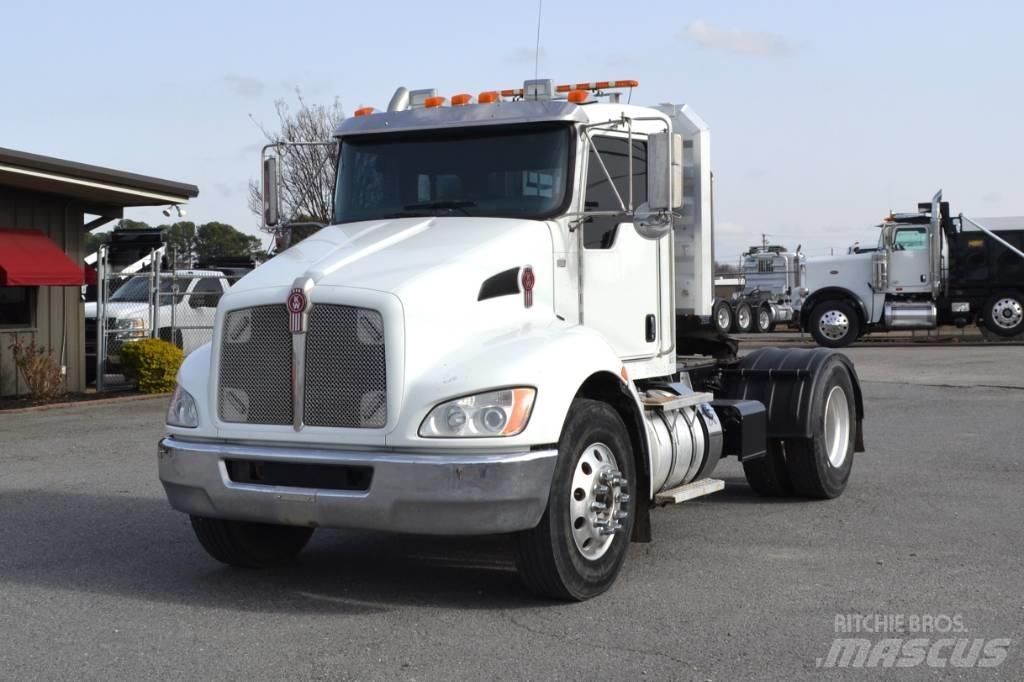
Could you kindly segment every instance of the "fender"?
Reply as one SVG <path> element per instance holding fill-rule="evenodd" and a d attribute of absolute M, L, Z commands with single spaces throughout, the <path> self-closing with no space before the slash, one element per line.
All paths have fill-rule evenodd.
<path fill-rule="evenodd" d="M 545 446 L 557 443 L 572 401 L 591 376 L 597 373 L 609 374 L 621 382 L 622 362 L 601 335 L 589 328 L 558 323 L 544 326 L 528 325 L 512 332 L 504 331 L 489 338 L 478 338 L 433 360 L 424 372 L 408 376 L 401 417 L 396 429 L 386 437 L 388 447 L 446 448 L 450 450 Z M 419 438 L 419 425 L 433 407 L 450 399 L 504 387 L 527 386 L 536 388 L 537 395 L 529 423 L 520 435 L 504 438 Z M 631 398 L 639 405 L 635 391 L 630 387 Z"/>
<path fill-rule="evenodd" d="M 812 437 L 812 407 L 810 397 L 823 378 L 822 368 L 833 357 L 848 369 L 853 387 L 856 417 L 855 452 L 864 452 L 863 419 L 864 413 L 862 391 L 853 363 L 846 355 L 827 348 L 797 349 L 763 348 L 755 351 L 741 359 L 737 364 L 722 370 L 722 388 L 720 398 L 757 400 L 765 405 L 767 414 L 767 435 L 769 439 L 808 439 Z"/>
<path fill-rule="evenodd" d="M 855 309 L 860 313 L 862 326 L 870 323 L 870 317 L 865 304 L 861 297 L 846 288 L 840 287 L 826 287 L 815 291 L 801 304 L 800 313 L 800 329 L 807 329 L 807 321 L 815 305 L 822 300 L 835 300 L 840 299 L 849 300 L 855 304 Z"/>
<path fill-rule="evenodd" d="M 210 380 L 210 369 L 211 343 L 207 342 L 185 357 L 183 362 L 178 371 L 176 378 L 177 383 L 192 396 L 195 402 L 199 421 L 199 428 L 182 428 L 165 425 L 166 431 L 173 435 L 177 434 L 196 437 L 216 437 L 216 431 L 213 424 L 213 415 L 209 397 L 208 384 Z"/>

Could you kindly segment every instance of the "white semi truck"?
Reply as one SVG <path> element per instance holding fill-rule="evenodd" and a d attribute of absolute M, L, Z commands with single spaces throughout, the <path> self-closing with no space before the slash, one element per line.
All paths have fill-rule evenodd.
<path fill-rule="evenodd" d="M 213 342 L 185 358 L 158 451 L 160 477 L 173 507 L 190 515 L 195 534 L 211 556 L 232 565 L 261 566 L 295 556 L 318 526 L 446 535 L 513 534 L 520 574 L 531 591 L 558 599 L 583 600 L 607 590 L 620 570 L 630 541 L 650 541 L 652 508 L 721 490 L 724 482 L 710 477 L 721 456 L 738 456 L 753 488 L 762 494 L 833 498 L 845 489 L 855 452 L 862 451 L 862 396 L 851 361 L 832 350 L 759 350 L 742 358 L 707 327 L 712 283 L 709 140 L 707 126 L 686 106 L 641 107 L 620 102 L 617 93 L 635 80 L 566 85 L 536 79 L 517 89 L 451 97 L 399 88 L 385 112 L 364 108 L 340 124 L 334 223 L 280 254 L 227 290 L 218 304 Z M 277 216 L 275 147 L 264 165 L 265 218 L 273 226 Z"/>
<path fill-rule="evenodd" d="M 765 243 L 760 246 L 753 246 L 743 255 L 739 273 L 744 287 L 729 298 L 716 299 L 713 303 L 712 315 L 715 328 L 724 335 L 733 332 L 748 334 L 753 332 L 768 333 L 774 331 L 778 323 L 790 324 L 794 316 L 793 300 L 797 295 L 797 286 L 801 254 L 787 251 L 784 247 Z"/>

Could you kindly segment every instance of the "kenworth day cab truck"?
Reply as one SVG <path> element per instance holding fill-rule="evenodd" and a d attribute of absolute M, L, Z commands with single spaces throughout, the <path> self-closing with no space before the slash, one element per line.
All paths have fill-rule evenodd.
<path fill-rule="evenodd" d="M 1016 337 L 1024 333 L 1024 229 L 994 231 L 963 215 L 952 217 L 940 190 L 929 203 L 919 203 L 917 213 L 890 214 L 882 224 L 877 249 L 860 249 L 845 256 L 804 258 L 800 262 L 800 283 L 796 305 L 800 328 L 809 331 L 819 345 L 836 348 L 846 346 L 873 330 L 933 329 L 946 323 L 962 327 L 976 322 L 988 337 Z"/>
<path fill-rule="evenodd" d="M 281 253 L 226 291 L 218 304 L 213 342 L 189 355 L 181 368 L 158 453 L 160 477 L 173 507 L 189 514 L 199 542 L 214 558 L 233 565 L 260 566 L 298 554 L 316 527 L 342 527 L 437 535 L 514 534 L 519 573 L 532 591 L 559 599 L 583 600 L 605 591 L 617 576 L 631 540 L 649 541 L 651 508 L 720 490 L 724 483 L 710 477 L 721 456 L 738 455 L 751 485 L 762 494 L 835 498 L 847 484 L 855 451 L 862 451 L 862 399 L 850 360 L 830 350 L 760 350 L 737 360 L 733 343 L 700 326 L 709 320 L 712 280 L 708 127 L 686 106 L 644 107 L 620 103 L 616 88 L 633 87 L 634 81 L 558 86 L 540 79 L 517 89 L 443 98 L 430 91 L 397 90 L 386 112 L 363 108 L 340 124 L 334 223 Z M 289 147 L 273 147 L 264 163 L 265 220 L 276 225 L 277 155 Z"/>

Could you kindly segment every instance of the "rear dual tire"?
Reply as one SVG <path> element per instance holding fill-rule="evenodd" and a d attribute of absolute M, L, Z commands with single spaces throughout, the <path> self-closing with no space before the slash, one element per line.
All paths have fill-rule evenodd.
<path fill-rule="evenodd" d="M 744 471 L 751 488 L 760 495 L 772 497 L 798 496 L 819 499 L 831 499 L 839 496 L 845 489 L 852 469 L 856 435 L 856 404 L 852 380 L 845 366 L 836 360 L 831 360 L 811 397 L 814 408 L 812 416 L 812 437 L 808 439 L 791 439 L 771 441 L 764 456 L 743 463 Z"/>
<path fill-rule="evenodd" d="M 1015 337 L 1024 333 L 1024 296 L 1012 291 L 1005 291 L 994 294 L 985 304 L 982 322 L 984 329 L 989 331 L 992 335 L 986 334 L 986 338 L 1000 337 L 992 340 Z"/>

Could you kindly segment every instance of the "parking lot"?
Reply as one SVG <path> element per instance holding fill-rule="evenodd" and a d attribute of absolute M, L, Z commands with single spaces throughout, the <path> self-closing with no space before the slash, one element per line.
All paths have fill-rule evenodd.
<path fill-rule="evenodd" d="M 9 679 L 463 679 L 787 679 L 837 676 L 858 679 L 881 671 L 818 669 L 837 634 L 837 617 L 856 613 L 961 618 L 968 638 L 1011 639 L 1007 657 L 995 671 L 949 668 L 937 672 L 924 664 L 898 671 L 902 677 L 1024 677 L 1024 592 L 1021 588 L 1024 524 L 1021 424 L 1024 413 L 1024 347 L 914 348 L 852 348 L 865 388 L 867 452 L 857 458 L 846 494 L 831 502 L 762 499 L 751 493 L 735 460 L 719 466 L 725 492 L 654 513 L 652 545 L 633 545 L 623 574 L 610 592 L 582 605 L 538 602 L 521 588 L 511 567 L 507 539 L 427 539 L 321 529 L 296 563 L 263 573 L 225 568 L 206 556 L 195 541 L 186 517 L 169 509 L 156 476 L 155 445 L 161 433 L 165 398 L 0 415 L 0 678 Z"/>

